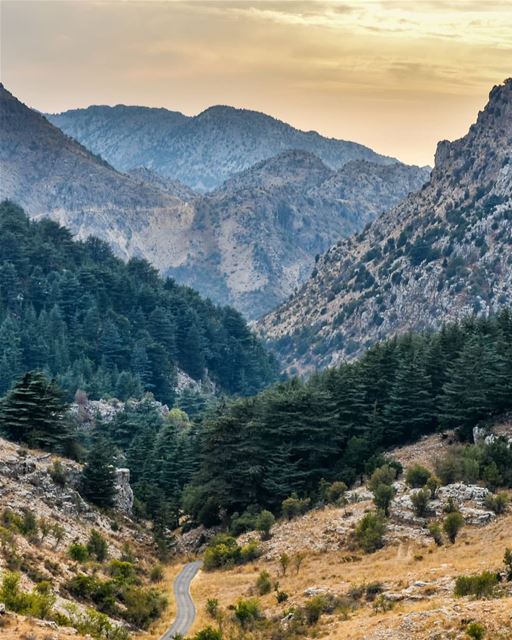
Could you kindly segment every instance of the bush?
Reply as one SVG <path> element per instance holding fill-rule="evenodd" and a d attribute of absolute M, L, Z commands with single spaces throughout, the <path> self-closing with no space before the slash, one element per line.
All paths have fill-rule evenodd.
<path fill-rule="evenodd" d="M 256 586 L 259 595 L 264 595 L 269 593 L 272 589 L 272 583 L 270 575 L 267 571 L 262 571 L 259 575 L 256 582 Z"/>
<path fill-rule="evenodd" d="M 68 550 L 68 554 L 71 559 L 77 562 L 83 563 L 89 560 L 89 552 L 86 546 L 78 543 L 74 543 L 69 546 Z"/>
<path fill-rule="evenodd" d="M 423 489 L 419 489 L 418 491 L 411 495 L 411 501 L 413 505 L 414 512 L 417 517 L 425 517 L 428 511 L 428 507 L 431 495 L 429 488 L 424 487 Z"/>
<path fill-rule="evenodd" d="M 467 625 L 466 632 L 467 635 L 474 640 L 483 640 L 486 634 L 485 627 L 479 623 L 473 622 Z"/>
<path fill-rule="evenodd" d="M 355 532 L 355 537 L 358 543 L 365 552 L 370 553 L 375 551 L 384 545 L 383 538 L 386 528 L 384 516 L 377 512 L 370 512 L 363 517 L 357 526 Z"/>
<path fill-rule="evenodd" d="M 192 640 L 222 640 L 222 634 L 220 630 L 215 629 L 210 626 L 208 626 L 198 632 L 194 635 Z"/>
<path fill-rule="evenodd" d="M 496 514 L 499 515 L 503 514 L 506 510 L 509 502 L 509 497 L 505 492 L 501 492 L 495 495 L 490 494 L 486 497 L 485 502 L 485 506 Z"/>
<path fill-rule="evenodd" d="M 382 510 L 386 516 L 389 516 L 389 512 L 391 503 L 396 493 L 396 491 L 393 486 L 386 484 L 381 483 L 373 487 L 374 501 L 377 508 Z"/>
<path fill-rule="evenodd" d="M 451 543 L 454 543 L 460 530 L 464 524 L 464 520 L 460 512 L 455 511 L 447 515 L 443 524 L 443 529 Z"/>
<path fill-rule="evenodd" d="M 234 612 L 235 617 L 241 626 L 244 629 L 262 616 L 258 600 L 254 599 L 240 599 L 237 603 Z"/>
<path fill-rule="evenodd" d="M 126 608 L 122 612 L 122 616 L 130 623 L 142 629 L 147 629 L 152 622 L 159 618 L 161 614 L 167 606 L 167 600 L 160 592 L 153 588 L 145 589 L 139 587 L 131 586 L 124 591 L 122 595 L 122 601 Z"/>
<path fill-rule="evenodd" d="M 375 470 L 372 474 L 370 479 L 368 483 L 368 487 L 370 491 L 374 492 L 380 485 L 392 485 L 396 478 L 397 472 L 395 468 L 388 464 L 385 464 Z"/>
<path fill-rule="evenodd" d="M 508 581 L 512 581 L 512 549 L 507 548 L 505 551 L 504 556 L 504 560 L 506 575 L 506 577 Z"/>
<path fill-rule="evenodd" d="M 135 567 L 132 563 L 115 559 L 108 564 L 108 573 L 118 584 L 122 585 L 131 584 L 137 580 Z"/>
<path fill-rule="evenodd" d="M 108 555 L 108 544 L 104 537 L 96 530 L 92 530 L 87 545 L 87 549 L 89 556 L 93 557 L 99 562 L 105 561 Z"/>
<path fill-rule="evenodd" d="M 296 517 L 305 513 L 310 507 L 311 502 L 309 498 L 305 499 L 299 499 L 295 493 L 291 496 L 282 501 L 282 512 L 283 516 L 290 520 Z"/>
<path fill-rule="evenodd" d="M 435 544 L 438 546 L 442 546 L 443 542 L 441 528 L 439 524 L 437 523 L 431 523 L 428 528 L 430 534 L 434 540 Z"/>
<path fill-rule="evenodd" d="M 326 605 L 326 601 L 324 595 L 318 595 L 311 598 L 305 603 L 304 608 L 304 612 L 307 624 L 312 625 L 317 623 L 321 615 L 324 611 Z"/>
<path fill-rule="evenodd" d="M 31 592 L 22 592 L 19 588 L 20 574 L 8 572 L 4 574 L 0 590 L 0 599 L 5 605 L 6 609 L 13 611 L 13 612 L 41 619 L 51 619 L 55 602 L 55 597 L 49 588 L 37 588 Z"/>
<path fill-rule="evenodd" d="M 424 487 L 427 482 L 432 475 L 430 471 L 424 467 L 420 465 L 416 464 L 409 468 L 406 475 L 406 481 L 409 486 L 413 488 L 420 488 Z"/>
<path fill-rule="evenodd" d="M 66 472 L 60 460 L 54 460 L 52 465 L 49 467 L 48 472 L 51 478 L 55 484 L 61 487 L 65 487 L 67 479 L 66 476 Z"/>
<path fill-rule="evenodd" d="M 262 540 L 268 540 L 270 537 L 270 532 L 272 527 L 275 522 L 275 517 L 271 512 L 267 510 L 263 510 L 259 515 L 256 522 L 256 529 L 260 532 Z"/>
<path fill-rule="evenodd" d="M 218 599 L 212 598 L 208 599 L 205 608 L 207 613 L 209 617 L 215 619 L 218 617 L 219 611 L 219 603 Z"/>
<path fill-rule="evenodd" d="M 282 604 L 282 603 L 287 601 L 289 597 L 289 594 L 285 592 L 278 589 L 277 588 L 275 597 L 278 604 Z"/>
<path fill-rule="evenodd" d="M 163 568 L 161 564 L 155 564 L 151 569 L 149 575 L 151 582 L 159 582 L 163 580 L 164 575 Z"/>
<path fill-rule="evenodd" d="M 348 488 L 344 482 L 340 481 L 336 481 L 326 487 L 325 492 L 325 500 L 329 503 L 338 504 L 342 504 L 344 500 L 344 496 Z"/>
<path fill-rule="evenodd" d="M 235 538 L 242 534 L 248 531 L 256 530 L 257 514 L 247 511 L 240 515 L 236 514 L 232 516 L 230 524 L 230 532 Z"/>
<path fill-rule="evenodd" d="M 256 541 L 252 541 L 241 547 L 237 543 L 236 539 L 226 534 L 219 534 L 209 544 L 204 554 L 203 560 L 205 569 L 210 570 L 217 568 L 231 566 L 252 561 L 261 555 L 260 547 Z"/>
<path fill-rule="evenodd" d="M 480 598 L 490 597 L 494 596 L 498 582 L 498 578 L 497 574 L 485 570 L 482 574 L 474 576 L 459 576 L 456 580 L 454 592 L 454 595 L 459 596 L 464 596 L 471 595 Z"/>

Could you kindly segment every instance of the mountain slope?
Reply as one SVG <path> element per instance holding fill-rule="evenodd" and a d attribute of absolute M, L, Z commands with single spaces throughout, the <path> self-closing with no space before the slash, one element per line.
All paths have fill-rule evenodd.
<path fill-rule="evenodd" d="M 119 170 L 125 171 L 143 166 L 180 181 L 195 189 L 206 191 L 216 188 L 229 177 L 257 163 L 290 149 L 299 149 L 316 154 L 327 165 L 336 169 L 351 160 L 359 159 L 385 164 L 396 162 L 391 158 L 385 157 L 360 144 L 324 137 L 313 131 L 307 132 L 298 130 L 283 122 L 262 113 L 225 106 L 213 106 L 193 118 L 169 110 L 119 105 L 115 107 L 96 106 L 48 115 L 49 120 L 95 153 L 99 154 Z"/>
<path fill-rule="evenodd" d="M 466 136 L 456 141 L 439 143 L 431 179 L 422 189 L 379 218 L 361 234 L 340 242 L 322 257 L 311 277 L 294 297 L 262 321 L 261 328 L 281 353 L 288 367 L 308 368 L 313 365 L 325 365 L 354 354 L 382 337 L 412 329 L 428 328 L 473 312 L 486 313 L 512 301 L 512 80 L 492 89 L 488 104 Z"/>
<path fill-rule="evenodd" d="M 66 226 L 80 238 L 95 235 L 109 242 L 117 254 L 125 258 L 134 256 L 146 258 L 164 274 L 171 274 L 180 282 L 193 286 L 216 302 L 234 304 L 250 318 L 256 318 L 287 298 L 312 270 L 314 254 L 324 251 L 341 237 L 359 230 L 373 217 L 421 186 L 427 175 L 426 170 L 398 164 L 384 165 L 361 161 L 348 163 L 337 172 L 329 168 L 315 155 L 302 151 L 289 151 L 264 161 L 227 181 L 221 188 L 202 196 L 174 179 L 163 177 L 150 169 L 137 167 L 127 175 L 120 173 L 49 123 L 44 117 L 23 105 L 2 87 L 0 91 L 0 159 L 2 166 L 0 197 L 18 201 L 32 217 L 49 216 Z"/>
<path fill-rule="evenodd" d="M 419 189 L 428 177 L 428 170 L 397 164 L 384 166 L 364 161 L 349 162 L 339 171 L 332 171 L 314 155 L 303 151 L 288 151 L 262 162 L 230 179 L 220 188 L 197 201 L 193 236 L 203 236 L 200 244 L 203 254 L 199 250 L 191 252 L 191 257 L 177 269 L 170 269 L 169 273 L 204 293 L 227 301 L 243 311 L 249 318 L 257 318 L 285 299 L 308 277 L 314 265 L 314 255 L 324 251 L 333 244 L 333 240 L 361 230 L 366 223 L 403 198 L 411 191 Z"/>

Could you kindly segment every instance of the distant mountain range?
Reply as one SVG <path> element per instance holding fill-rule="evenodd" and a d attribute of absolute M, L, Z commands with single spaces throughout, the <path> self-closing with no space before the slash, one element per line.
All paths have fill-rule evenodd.
<path fill-rule="evenodd" d="M 219 187 L 225 180 L 257 163 L 288 150 L 297 149 L 316 154 L 329 168 L 338 169 L 350 160 L 365 160 L 380 164 L 395 163 L 395 159 L 383 156 L 360 144 L 324 137 L 313 131 L 304 132 L 263 113 L 226 106 L 214 106 L 193 117 L 164 109 L 119 105 L 114 107 L 96 106 L 47 115 L 48 120 L 92 151 L 100 155 L 119 171 L 127 171 L 140 167 L 148 168 L 200 191 L 208 191 Z"/>
<path fill-rule="evenodd" d="M 377 219 L 358 235 L 341 241 L 320 258 L 311 277 L 292 298 L 261 321 L 260 328 L 280 352 L 286 368 L 304 370 L 314 366 L 324 366 L 358 354 L 379 339 L 412 329 L 427 329 L 472 313 L 486 314 L 512 302 L 512 78 L 491 91 L 488 104 L 466 136 L 453 142 L 439 142 L 435 165 L 429 182 L 417 193 L 412 195 Z"/>
<path fill-rule="evenodd" d="M 164 176 L 147 167 L 131 169 L 129 173 L 122 173 L 51 124 L 43 115 L 29 109 L 2 87 L 0 91 L 0 159 L 2 170 L 0 197 L 15 200 L 33 217 L 49 216 L 70 228 L 79 238 L 95 235 L 107 240 L 121 257 L 139 256 L 147 258 L 162 272 L 174 276 L 178 281 L 192 286 L 218 303 L 233 304 L 249 318 L 257 318 L 287 298 L 311 274 L 315 255 L 324 251 L 340 238 L 360 230 L 376 216 L 420 187 L 428 177 L 428 170 L 382 159 L 376 163 L 361 158 L 347 162 L 338 170 L 330 168 L 317 156 L 307 151 L 289 149 L 233 176 L 212 192 L 200 194 L 174 178 Z M 175 125 L 167 110 L 139 109 L 138 114 L 150 113 L 149 120 L 164 111 L 172 129 Z M 144 132 L 144 119 L 141 114 L 137 127 Z M 328 141 L 316 136 L 326 147 L 339 141 Z M 373 159 L 380 157 L 366 150 Z M 117 113 L 120 108 L 107 111 Z"/>

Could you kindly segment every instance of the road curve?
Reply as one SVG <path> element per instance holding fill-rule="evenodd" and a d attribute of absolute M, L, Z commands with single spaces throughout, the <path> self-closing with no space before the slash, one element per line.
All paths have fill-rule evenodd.
<path fill-rule="evenodd" d="M 195 619 L 196 612 L 193 600 L 190 594 L 190 586 L 193 579 L 195 577 L 202 565 L 202 561 L 197 561 L 186 564 L 180 573 L 176 578 L 174 584 L 174 590 L 176 601 L 176 619 L 167 631 L 161 636 L 161 640 L 171 640 L 177 635 L 185 636 L 191 627 Z"/>

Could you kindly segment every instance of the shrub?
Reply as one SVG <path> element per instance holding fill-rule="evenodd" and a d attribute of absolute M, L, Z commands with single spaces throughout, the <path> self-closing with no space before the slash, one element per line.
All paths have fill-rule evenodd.
<path fill-rule="evenodd" d="M 280 604 L 287 601 L 289 597 L 289 594 L 285 592 L 278 589 L 277 591 L 276 589 L 276 600 L 278 604 Z"/>
<path fill-rule="evenodd" d="M 384 588 L 382 582 L 375 582 L 367 584 L 365 589 L 366 593 L 366 597 L 367 601 L 372 602 L 377 596 L 383 592 Z"/>
<path fill-rule="evenodd" d="M 239 561 L 241 564 L 245 563 L 250 562 L 260 557 L 261 553 L 261 548 L 256 540 L 253 540 L 244 545 L 240 548 Z"/>
<path fill-rule="evenodd" d="M 86 546 L 78 543 L 72 543 L 68 549 L 68 554 L 72 560 L 82 563 L 86 562 L 89 558 L 89 554 L 88 550 Z"/>
<path fill-rule="evenodd" d="M 454 543 L 460 530 L 464 524 L 464 520 L 460 512 L 455 511 L 450 513 L 447 515 L 443 524 L 443 529 L 451 543 Z"/>
<path fill-rule="evenodd" d="M 41 619 L 48 619 L 52 617 L 55 601 L 55 597 L 49 588 L 36 589 L 31 592 L 22 592 L 19 588 L 20 574 L 8 572 L 4 574 L 0 590 L 0 599 L 5 605 L 6 609 L 13 611 L 20 614 L 30 616 Z"/>
<path fill-rule="evenodd" d="M 262 571 L 259 575 L 256 582 L 256 587 L 258 591 L 259 595 L 264 595 L 269 593 L 272 589 L 272 583 L 270 575 L 267 571 Z"/>
<path fill-rule="evenodd" d="M 60 460 L 54 460 L 51 466 L 49 467 L 48 472 L 51 478 L 55 484 L 61 487 L 65 487 L 67 479 L 66 476 L 66 472 Z"/>
<path fill-rule="evenodd" d="M 218 599 L 212 598 L 208 599 L 206 604 L 205 609 L 209 617 L 215 619 L 218 617 L 219 611 L 219 603 Z"/>
<path fill-rule="evenodd" d="M 286 552 L 283 552 L 280 556 L 279 561 L 282 570 L 283 576 L 287 574 L 286 573 L 288 567 L 290 563 L 290 558 Z"/>
<path fill-rule="evenodd" d="M 441 484 L 440 480 L 435 475 L 431 475 L 427 481 L 425 485 L 426 488 L 429 489 L 431 496 L 433 499 L 437 496 L 437 492 Z"/>
<path fill-rule="evenodd" d="M 437 546 L 442 546 L 443 542 L 441 528 L 439 524 L 437 523 L 431 523 L 428 528 L 429 532 Z"/>
<path fill-rule="evenodd" d="M 374 501 L 377 508 L 382 510 L 386 516 L 389 516 L 389 512 L 391 503 L 396 493 L 396 491 L 393 486 L 386 484 L 381 483 L 373 487 Z"/>
<path fill-rule="evenodd" d="M 505 551 L 504 556 L 504 560 L 506 575 L 508 581 L 512 581 L 512 549 L 507 548 Z"/>
<path fill-rule="evenodd" d="M 344 496 L 348 488 L 344 482 L 340 481 L 336 481 L 326 487 L 325 492 L 325 498 L 328 503 L 341 504 L 344 500 Z"/>
<path fill-rule="evenodd" d="M 219 534 L 209 544 L 204 554 L 203 560 L 205 569 L 209 570 L 222 567 L 231 566 L 251 561 L 259 557 L 261 553 L 260 547 L 256 541 L 251 541 L 242 547 L 238 545 L 236 539 L 226 534 Z"/>
<path fill-rule="evenodd" d="M 240 515 L 236 514 L 232 516 L 230 524 L 230 534 L 236 537 L 248 531 L 256 529 L 257 514 L 247 511 Z"/>
<path fill-rule="evenodd" d="M 98 562 L 102 562 L 107 559 L 108 553 L 108 544 L 104 537 L 96 530 L 92 530 L 87 545 L 87 549 L 89 556 L 94 557 Z"/>
<path fill-rule="evenodd" d="M 454 592 L 455 596 L 463 596 L 472 595 L 478 598 L 492 597 L 495 593 L 498 582 L 498 576 L 494 573 L 485 570 L 482 574 L 474 576 L 459 576 L 456 580 Z"/>
<path fill-rule="evenodd" d="M 396 478 L 397 472 L 395 468 L 388 464 L 385 464 L 375 470 L 372 474 L 370 479 L 368 483 L 368 487 L 370 491 L 374 492 L 380 485 L 392 485 Z"/>
<path fill-rule="evenodd" d="M 256 529 L 260 532 L 262 540 L 268 540 L 270 537 L 270 531 L 275 521 L 274 515 L 268 510 L 263 510 L 259 515 L 256 522 Z"/>
<path fill-rule="evenodd" d="M 146 629 L 154 620 L 158 619 L 167 605 L 167 600 L 160 592 L 153 588 L 145 589 L 138 587 L 132 586 L 123 591 L 122 600 L 126 608 L 122 613 L 123 617 L 129 622 L 139 628 Z"/>
<path fill-rule="evenodd" d="M 485 502 L 485 506 L 496 514 L 499 515 L 503 514 L 506 511 L 509 501 L 508 495 L 504 492 L 501 492 L 495 495 L 490 494 L 486 497 Z"/>
<path fill-rule="evenodd" d="M 192 640 L 222 640 L 222 634 L 220 630 L 215 629 L 210 626 L 208 626 L 198 632 L 194 635 Z"/>
<path fill-rule="evenodd" d="M 124 585 L 132 583 L 137 580 L 135 567 L 132 563 L 115 559 L 108 564 L 108 574 L 119 584 Z"/>
<path fill-rule="evenodd" d="M 240 599 L 237 603 L 234 612 L 235 617 L 243 629 L 246 628 L 257 619 L 261 618 L 261 612 L 258 600 L 254 599 Z"/>
<path fill-rule="evenodd" d="M 466 634 L 474 640 L 481 640 L 485 637 L 486 633 L 485 627 L 479 623 L 473 622 L 468 624 L 466 628 Z"/>
<path fill-rule="evenodd" d="M 311 598 L 305 603 L 304 607 L 304 611 L 307 624 L 312 625 L 317 623 L 321 615 L 324 611 L 326 605 L 326 601 L 324 595 L 318 595 Z"/>
<path fill-rule="evenodd" d="M 429 488 L 424 487 L 423 489 L 419 489 L 418 491 L 411 495 L 411 499 L 413 506 L 414 512 L 417 517 L 425 517 L 428 511 L 429 500 L 431 496 Z"/>
<path fill-rule="evenodd" d="M 296 517 L 305 513 L 309 508 L 311 502 L 309 498 L 305 499 L 299 499 L 295 493 L 291 496 L 282 501 L 282 512 L 283 516 L 290 520 Z"/>
<path fill-rule="evenodd" d="M 363 550 L 368 553 L 373 552 L 382 547 L 384 543 L 383 538 L 386 527 L 384 518 L 379 512 L 370 512 L 363 517 L 357 526 L 355 532 L 355 538 Z"/>
<path fill-rule="evenodd" d="M 151 569 L 149 575 L 151 582 L 159 582 L 163 580 L 164 575 L 163 568 L 161 564 L 157 563 Z"/>
<path fill-rule="evenodd" d="M 409 486 L 413 488 L 420 488 L 424 487 L 427 482 L 432 475 L 430 471 L 424 467 L 418 464 L 416 464 L 409 468 L 406 475 L 406 481 Z"/>

